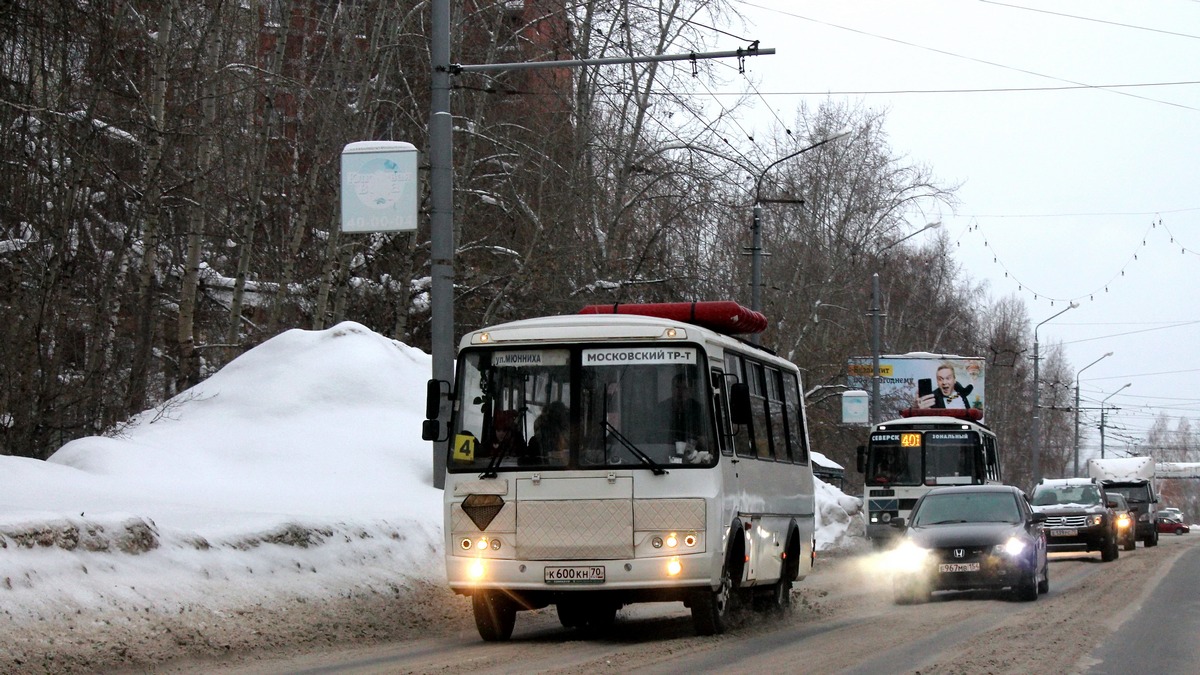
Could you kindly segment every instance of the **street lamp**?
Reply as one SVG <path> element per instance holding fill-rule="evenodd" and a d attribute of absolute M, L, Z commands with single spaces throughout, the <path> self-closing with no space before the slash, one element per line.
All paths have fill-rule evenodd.
<path fill-rule="evenodd" d="M 1105 358 L 1114 355 L 1111 350 L 1100 357 L 1077 371 L 1075 393 L 1074 418 L 1074 453 L 1073 476 L 1079 478 L 1079 421 L 1080 399 L 1080 377 L 1081 373 Z"/>
<path fill-rule="evenodd" d="M 872 280 L 871 306 L 867 313 L 872 317 L 871 338 L 872 362 L 872 373 L 869 417 L 872 425 L 879 423 L 881 416 L 880 393 L 880 334 L 879 319 L 885 315 L 880 309 L 879 273 L 873 273 Z M 942 225 L 941 221 L 936 221 L 927 224 L 921 228 L 879 250 L 876 255 L 881 254 L 910 238 L 928 230 L 937 228 Z"/>
<path fill-rule="evenodd" d="M 903 242 L 923 232 L 933 229 L 939 228 L 943 225 L 941 221 L 936 221 L 927 224 L 923 227 L 909 234 L 879 250 L 876 255 L 881 254 L 893 248 Z"/>
<path fill-rule="evenodd" d="M 756 177 L 753 210 L 751 254 L 752 258 L 751 283 L 752 287 L 751 298 L 751 307 L 753 311 L 761 312 L 762 256 L 761 203 L 802 203 L 802 200 L 788 199 L 763 199 L 761 195 L 761 186 L 767 172 L 785 161 L 834 141 L 848 136 L 853 130 L 848 128 L 816 142 L 809 146 L 778 159 L 765 167 Z M 755 333 L 751 337 L 751 343 L 759 344 L 759 334 Z"/>
<path fill-rule="evenodd" d="M 1130 387 L 1132 383 L 1127 383 L 1113 392 L 1101 401 L 1100 446 L 1100 458 L 1103 459 L 1105 455 L 1105 403 L 1113 396 L 1126 388 Z"/>
<path fill-rule="evenodd" d="M 1034 331 L 1034 348 L 1033 359 L 1034 363 L 1033 386 L 1033 426 L 1032 453 L 1033 483 L 1038 483 L 1041 479 L 1040 454 L 1040 394 L 1039 371 L 1039 352 L 1038 331 L 1039 327 L 1069 310 L 1078 307 L 1078 303 L 1070 302 L 1068 307 L 1036 325 Z"/>

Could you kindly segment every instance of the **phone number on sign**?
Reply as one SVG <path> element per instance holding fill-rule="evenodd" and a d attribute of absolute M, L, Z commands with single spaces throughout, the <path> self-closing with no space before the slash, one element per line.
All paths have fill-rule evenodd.
<path fill-rule="evenodd" d="M 574 567 L 545 567 L 545 583 L 603 583 L 605 579 L 605 568 L 601 566 L 578 566 Z"/>

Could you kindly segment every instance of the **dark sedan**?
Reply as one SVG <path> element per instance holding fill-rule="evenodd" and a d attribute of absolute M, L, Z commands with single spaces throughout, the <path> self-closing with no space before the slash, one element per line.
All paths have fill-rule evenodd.
<path fill-rule="evenodd" d="M 895 526 L 905 528 L 897 546 L 889 553 L 894 573 L 895 602 L 902 604 L 927 600 L 934 590 L 1009 589 L 1016 600 L 1031 601 L 1049 590 L 1047 546 L 1041 524 L 1046 517 L 1032 510 L 1025 494 L 1017 487 L 997 485 L 976 485 L 935 488 L 918 500 L 907 522 L 893 520 Z"/>

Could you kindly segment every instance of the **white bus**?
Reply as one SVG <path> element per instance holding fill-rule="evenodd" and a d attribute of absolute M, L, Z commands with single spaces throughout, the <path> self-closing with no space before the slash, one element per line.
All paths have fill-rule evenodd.
<path fill-rule="evenodd" d="M 445 394 L 453 401 L 452 420 L 427 420 L 422 434 L 429 440 L 450 438 L 445 487 L 445 542 L 447 577 L 453 592 L 471 596 L 477 628 L 486 641 L 509 639 L 517 611 L 554 605 L 565 627 L 601 629 L 612 623 L 620 606 L 641 602 L 683 602 L 690 610 L 698 634 L 722 633 L 731 607 L 745 601 L 764 611 L 788 606 L 793 581 L 803 578 L 813 563 L 815 498 L 798 368 L 768 351 L 694 323 L 647 315 L 663 307 L 693 306 L 703 316 L 716 304 L 748 311 L 733 303 L 671 303 L 664 305 L 621 305 L 607 315 L 554 316 L 512 322 L 471 332 L 462 339 L 454 384 L 430 381 L 430 417 Z"/>
<path fill-rule="evenodd" d="M 864 503 L 866 507 L 866 535 L 877 548 L 882 548 L 901 532 L 889 524 L 898 516 L 907 519 L 918 498 L 934 487 L 944 485 L 1001 483 L 1001 469 L 996 434 L 977 420 L 979 412 L 972 410 L 934 409 L 915 409 L 904 413 L 905 417 L 878 424 L 873 428 L 867 445 L 858 447 L 857 468 L 864 476 Z"/>

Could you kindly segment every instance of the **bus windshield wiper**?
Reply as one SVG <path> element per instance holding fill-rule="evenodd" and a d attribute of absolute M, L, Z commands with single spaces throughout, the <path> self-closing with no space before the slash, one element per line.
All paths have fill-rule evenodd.
<path fill-rule="evenodd" d="M 493 456 L 485 472 L 480 475 L 480 478 L 498 478 L 497 469 L 501 462 L 507 455 L 508 449 L 511 444 L 503 444 Z"/>
<path fill-rule="evenodd" d="M 615 437 L 621 445 L 625 447 L 633 455 L 645 464 L 649 466 L 655 475 L 662 475 L 667 473 L 666 469 L 657 463 L 652 459 L 643 451 L 626 438 L 610 423 L 605 419 L 602 426 Z"/>
<path fill-rule="evenodd" d="M 501 444 L 493 456 L 485 472 L 480 475 L 480 478 L 494 478 L 498 477 L 497 469 L 502 461 L 507 457 L 510 448 L 515 443 Z M 521 412 L 521 424 L 523 429 L 523 417 L 525 413 Z M 492 433 L 494 437 L 496 432 L 493 426 Z"/>

